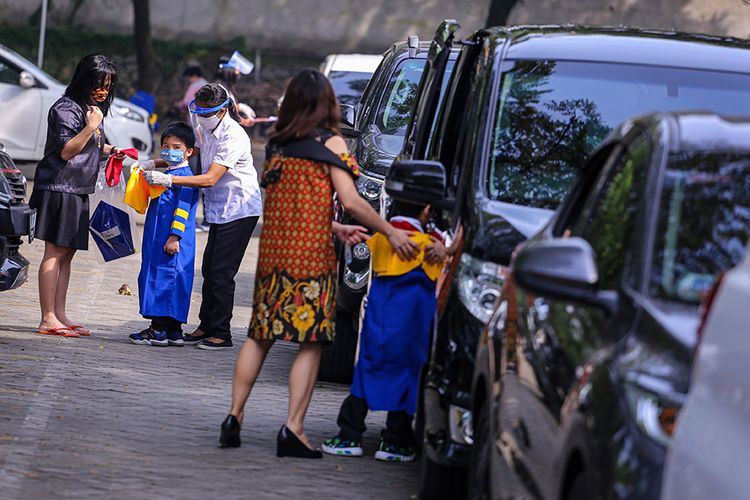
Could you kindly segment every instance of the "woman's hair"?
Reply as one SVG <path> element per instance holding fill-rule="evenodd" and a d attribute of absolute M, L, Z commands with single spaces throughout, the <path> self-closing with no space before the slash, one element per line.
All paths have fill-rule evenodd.
<path fill-rule="evenodd" d="M 217 83 L 209 83 L 200 88 L 195 95 L 195 100 L 203 102 L 212 107 L 220 105 L 228 99 L 231 101 L 227 107 L 230 116 L 236 121 L 241 121 L 235 102 L 230 96 L 227 89 Z"/>
<path fill-rule="evenodd" d="M 103 88 L 108 75 L 110 79 L 109 95 L 103 103 L 97 103 L 105 116 L 108 112 L 115 95 L 114 89 L 117 83 L 117 72 L 115 64 L 105 56 L 100 54 L 93 54 L 84 57 L 78 64 L 72 79 L 65 92 L 65 95 L 80 105 L 84 109 L 91 104 L 91 94 L 95 89 Z"/>
<path fill-rule="evenodd" d="M 327 77 L 315 69 L 305 69 L 292 78 L 286 89 L 275 127 L 275 131 L 270 138 L 276 142 L 282 143 L 313 134 L 318 129 L 326 129 L 338 134 L 339 130 L 340 112 L 335 93 Z"/>
<path fill-rule="evenodd" d="M 161 144 L 163 145 L 165 139 L 172 137 L 176 138 L 185 143 L 186 148 L 194 148 L 195 144 L 195 135 L 191 126 L 184 122 L 179 121 L 171 123 L 164 129 L 161 135 Z"/>

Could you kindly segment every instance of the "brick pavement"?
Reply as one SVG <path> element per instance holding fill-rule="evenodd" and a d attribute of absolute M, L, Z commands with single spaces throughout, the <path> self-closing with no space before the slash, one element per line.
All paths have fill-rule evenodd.
<path fill-rule="evenodd" d="M 348 459 L 327 456 L 317 462 L 275 457 L 275 435 L 285 418 L 288 369 L 296 348 L 280 344 L 273 347 L 246 411 L 242 448 L 223 451 L 217 447 L 218 427 L 228 409 L 233 364 L 238 347 L 228 352 L 207 352 L 188 347 L 162 348 L 135 346 L 127 342 L 127 334 L 141 329 L 146 324 L 138 315 L 138 298 L 118 295 L 119 286 L 128 282 L 135 291 L 139 260 L 135 257 L 100 265 L 93 251 L 79 253 L 75 259 L 69 297 L 71 317 L 96 331 L 92 338 L 66 339 L 35 335 L 38 318 L 36 272 L 43 248 L 42 241 L 21 248 L 32 263 L 31 280 L 18 290 L 0 294 L 0 499 L 83 498 L 339 498 L 411 498 L 417 493 L 418 464 L 384 464 L 372 460 L 384 414 L 370 415 L 364 445 L 368 457 Z M 316 444 L 336 432 L 335 417 L 347 387 L 321 383 L 316 389 L 307 421 L 307 433 Z M 253 238 L 238 276 L 233 333 L 241 344 L 250 315 L 251 295 L 258 240 Z M 201 278 L 196 276 L 188 329 L 196 326 Z M 206 233 L 198 234 L 199 250 L 205 245 Z"/>

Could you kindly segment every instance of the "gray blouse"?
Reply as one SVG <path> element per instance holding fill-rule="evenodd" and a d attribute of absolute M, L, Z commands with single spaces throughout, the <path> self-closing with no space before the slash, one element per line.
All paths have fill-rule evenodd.
<path fill-rule="evenodd" d="M 103 121 L 99 127 L 101 134 L 97 140 L 97 133 L 92 133 L 90 138 L 81 152 L 68 161 L 62 160 L 61 153 L 67 141 L 76 136 L 86 125 L 86 114 L 82 107 L 67 96 L 63 96 L 51 107 L 48 116 L 48 125 L 44 156 L 36 168 L 34 189 L 53 191 L 76 194 L 90 194 L 94 192 L 104 146 Z"/>

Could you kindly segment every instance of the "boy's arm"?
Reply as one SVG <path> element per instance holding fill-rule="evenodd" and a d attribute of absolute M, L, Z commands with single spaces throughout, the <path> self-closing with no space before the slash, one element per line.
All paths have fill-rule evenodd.
<path fill-rule="evenodd" d="M 177 195 L 178 203 L 174 213 L 170 234 L 182 238 L 190 215 L 192 200 L 194 193 L 194 189 L 189 187 L 181 186 L 173 188 L 178 191 Z"/>

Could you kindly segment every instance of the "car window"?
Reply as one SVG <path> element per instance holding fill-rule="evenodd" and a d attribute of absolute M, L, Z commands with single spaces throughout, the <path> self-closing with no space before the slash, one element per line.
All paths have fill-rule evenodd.
<path fill-rule="evenodd" d="M 619 284 L 622 273 L 628 261 L 628 248 L 635 223 L 639 204 L 642 197 L 650 152 L 648 140 L 642 134 L 615 160 L 606 165 L 593 187 L 576 222 L 574 234 L 583 237 L 591 246 L 595 254 L 599 276 L 598 286 L 603 289 L 615 289 Z"/>
<path fill-rule="evenodd" d="M 730 115 L 750 115 L 750 75 L 636 65 L 542 60 L 538 61 L 512 61 L 513 67 L 503 75 L 496 115 L 487 184 L 488 195 L 495 200 L 535 207 L 555 209 L 566 193 L 589 154 L 612 128 L 629 117 L 652 111 L 672 111 L 696 109 L 708 110 Z"/>
<path fill-rule="evenodd" d="M 705 293 L 709 291 L 719 274 L 736 266 L 744 255 L 750 232 L 750 159 L 747 155 L 707 152 L 691 152 L 671 155 L 665 174 L 659 206 L 656 240 L 649 283 L 651 296 L 672 301 L 698 304 Z"/>
<path fill-rule="evenodd" d="M 371 73 L 365 72 L 343 71 L 331 71 L 328 76 L 334 89 L 335 93 L 340 104 L 357 105 L 372 75 Z"/>
<path fill-rule="evenodd" d="M 15 85 L 20 85 L 19 81 L 20 79 L 20 71 L 4 59 L 0 58 L 0 83 L 10 84 Z"/>
<path fill-rule="evenodd" d="M 399 64 L 390 79 L 387 85 L 377 113 L 375 124 L 383 134 L 404 136 L 414 107 L 417 90 L 424 69 L 425 59 L 406 59 Z"/>

